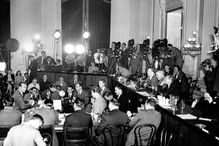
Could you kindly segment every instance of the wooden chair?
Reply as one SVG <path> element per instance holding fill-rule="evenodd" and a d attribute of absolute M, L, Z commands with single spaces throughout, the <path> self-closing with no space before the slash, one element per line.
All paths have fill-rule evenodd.
<path fill-rule="evenodd" d="M 47 145 L 48 146 L 52 146 L 53 138 L 53 132 L 54 128 L 53 125 L 45 125 L 41 127 L 40 128 L 39 130 L 44 140 L 44 141 Z"/>
<path fill-rule="evenodd" d="M 108 127 L 105 128 L 103 133 L 104 139 L 104 146 L 123 146 L 125 145 L 126 137 L 126 126 L 124 125 L 120 125 L 116 126 L 112 126 Z"/>
<path fill-rule="evenodd" d="M 8 133 L 11 127 L 13 127 L 13 125 L 6 125 L 8 126 L 4 125 L 0 125 L 0 146 L 2 144 L 3 146 L 3 142 L 6 137 L 7 137 L 7 133 Z"/>
<path fill-rule="evenodd" d="M 164 128 L 163 128 L 161 132 L 160 139 L 160 146 L 169 146 L 170 143 L 172 138 L 172 133 Z"/>
<path fill-rule="evenodd" d="M 189 95 L 189 99 L 192 103 L 193 99 L 193 95 L 194 91 L 197 86 L 198 79 L 194 79 L 196 80 L 192 80 L 190 84 Z"/>
<path fill-rule="evenodd" d="M 146 124 L 142 125 L 137 125 L 139 126 L 135 127 L 134 131 L 135 139 L 135 146 L 148 146 L 152 145 L 154 141 L 154 137 L 156 132 L 156 127 L 152 124 Z"/>
<path fill-rule="evenodd" d="M 89 141 L 89 128 L 87 127 L 64 127 L 64 146 L 73 146 L 77 145 L 78 146 L 84 146 L 88 145 Z"/>

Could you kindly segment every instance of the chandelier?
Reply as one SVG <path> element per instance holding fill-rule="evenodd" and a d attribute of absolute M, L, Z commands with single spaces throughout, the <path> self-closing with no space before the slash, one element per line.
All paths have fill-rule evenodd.
<path fill-rule="evenodd" d="M 198 41 L 197 32 L 195 31 L 193 31 L 192 36 L 187 39 L 187 42 L 184 46 L 183 54 L 186 55 L 190 55 L 194 60 L 195 58 L 195 57 L 201 54 L 201 45 Z"/>

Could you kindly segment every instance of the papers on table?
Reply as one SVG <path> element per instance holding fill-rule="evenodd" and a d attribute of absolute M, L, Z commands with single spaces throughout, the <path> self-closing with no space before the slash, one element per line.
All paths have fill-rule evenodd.
<path fill-rule="evenodd" d="M 54 111 L 55 110 L 60 110 L 61 112 L 62 108 L 62 105 L 61 100 L 53 100 Z"/>
<path fill-rule="evenodd" d="M 145 91 L 141 91 L 137 92 L 137 93 L 143 96 L 149 96 L 149 94 Z"/>
<path fill-rule="evenodd" d="M 197 119 L 197 117 L 193 115 L 189 114 L 177 114 L 177 116 L 183 119 L 192 120 L 193 119 Z"/>

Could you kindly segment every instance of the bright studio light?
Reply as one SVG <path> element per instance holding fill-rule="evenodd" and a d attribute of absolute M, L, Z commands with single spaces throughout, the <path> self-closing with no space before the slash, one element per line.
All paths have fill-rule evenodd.
<path fill-rule="evenodd" d="M 4 62 L 0 62 L 0 71 L 5 71 L 6 67 L 6 63 Z"/>
<path fill-rule="evenodd" d="M 70 54 L 74 52 L 75 50 L 73 45 L 71 44 L 66 44 L 64 48 L 64 51 L 68 54 Z"/>
<path fill-rule="evenodd" d="M 27 52 L 33 52 L 33 50 L 34 48 L 32 43 L 25 43 L 24 46 L 24 51 Z"/>
<path fill-rule="evenodd" d="M 81 54 L 83 54 L 85 51 L 85 47 L 84 46 L 80 44 L 81 45 L 77 45 L 75 49 L 76 53 Z"/>
<path fill-rule="evenodd" d="M 61 36 L 61 34 L 60 30 L 56 30 L 53 34 L 53 37 L 57 40 L 59 40 Z"/>
<path fill-rule="evenodd" d="M 40 41 L 40 35 L 39 34 L 35 34 L 34 37 L 35 42 L 36 41 Z"/>
<path fill-rule="evenodd" d="M 87 31 L 83 33 L 83 38 L 87 39 L 88 37 L 89 39 L 90 33 Z"/>

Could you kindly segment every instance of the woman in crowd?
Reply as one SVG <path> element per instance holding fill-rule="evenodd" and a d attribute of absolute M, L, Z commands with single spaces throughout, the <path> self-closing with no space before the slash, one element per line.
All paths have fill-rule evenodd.
<path fill-rule="evenodd" d="M 190 86 L 189 85 L 188 80 L 185 74 L 181 69 L 179 66 L 175 65 L 173 69 L 174 69 L 173 76 L 174 76 L 174 80 L 180 84 L 180 91 L 181 89 L 180 98 L 182 99 L 186 99 L 186 101 L 189 97 L 189 90 Z"/>
<path fill-rule="evenodd" d="M 19 84 L 19 83 L 24 81 L 24 77 L 22 76 L 21 71 L 18 70 L 15 75 L 15 88 L 17 88 Z"/>
<path fill-rule="evenodd" d="M 5 82 L 7 87 L 6 94 L 12 95 L 12 93 L 14 88 L 14 84 L 15 78 L 14 74 L 12 74 L 12 71 L 13 70 L 9 69 L 4 77 L 4 82 Z"/>

